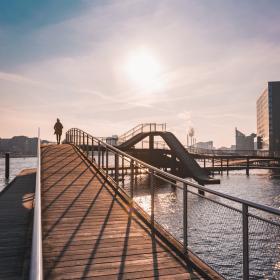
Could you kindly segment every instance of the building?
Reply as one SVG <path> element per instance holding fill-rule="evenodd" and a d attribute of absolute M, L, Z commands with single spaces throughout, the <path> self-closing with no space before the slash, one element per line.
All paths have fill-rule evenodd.
<path fill-rule="evenodd" d="M 253 133 L 247 136 L 243 133 L 238 130 L 237 131 L 237 127 L 235 130 L 236 140 L 236 150 L 254 150 L 254 139 L 256 136 L 257 135 Z"/>
<path fill-rule="evenodd" d="M 30 138 L 23 136 L 16 136 L 10 139 L 1 139 L 0 137 L 0 152 L 3 153 L 7 152 L 11 153 L 15 155 L 26 155 L 35 156 L 37 152 L 37 138 Z"/>
<path fill-rule="evenodd" d="M 13 156 L 36 156 L 37 154 L 37 138 L 30 138 L 23 136 L 14 136 L 13 138 L 9 139 L 4 139 L 0 138 L 0 156 L 4 156 L 3 155 L 8 152 Z M 42 140 L 41 144 L 45 144 L 49 143 L 48 141 L 44 140 Z"/>
<path fill-rule="evenodd" d="M 213 145 L 213 141 L 208 141 L 206 142 L 198 142 L 194 145 L 196 148 L 205 149 L 212 150 L 214 148 Z"/>
<path fill-rule="evenodd" d="M 268 82 L 268 86 L 263 92 L 260 96 L 257 101 L 257 122 L 258 148 L 260 149 L 274 151 L 280 151 L 280 90 L 280 81 L 276 81 L 274 82 Z"/>

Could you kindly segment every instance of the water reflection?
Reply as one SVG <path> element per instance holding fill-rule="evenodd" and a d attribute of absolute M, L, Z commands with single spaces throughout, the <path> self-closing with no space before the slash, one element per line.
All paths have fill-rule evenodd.
<path fill-rule="evenodd" d="M 188 234 L 189 248 L 228 279 L 242 279 L 242 217 L 240 205 L 212 195 L 206 195 L 206 198 L 198 196 L 196 190 L 190 188 L 195 194 L 188 193 Z M 253 217 L 249 217 L 249 239 L 251 275 L 252 279 L 280 279 L 280 270 L 279 266 L 280 260 L 280 226 L 273 226 L 264 220 Z M 280 179 L 279 174 L 273 174 L 267 171 L 253 171 L 248 178 L 243 172 L 232 173 L 228 176 L 219 176 L 222 184 L 209 186 L 209 188 L 238 197 L 274 207 L 280 207 Z M 183 223 L 182 190 L 178 188 L 174 188 L 169 184 L 163 181 L 157 179 L 155 182 L 155 219 L 166 229 L 179 240 L 182 241 L 183 233 Z M 146 212 L 150 213 L 151 205 L 151 199 L 148 175 L 143 174 L 137 176 L 137 183 L 134 191 L 135 199 Z M 254 214 L 270 220 L 274 218 L 264 213 L 258 213 L 261 211 L 250 211 Z M 237 208 L 237 210 L 215 203 L 210 199 Z"/>

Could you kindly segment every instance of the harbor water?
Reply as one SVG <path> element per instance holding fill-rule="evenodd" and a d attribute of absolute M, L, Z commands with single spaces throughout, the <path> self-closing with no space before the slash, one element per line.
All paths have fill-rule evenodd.
<path fill-rule="evenodd" d="M 0 158 L 0 192 L 7 186 L 9 182 L 11 182 L 20 171 L 27 168 L 35 168 L 37 163 L 37 158 L 35 157 L 27 157 L 25 158 L 10 158 L 10 176 L 8 180 L 5 179 L 5 158 Z"/>
<path fill-rule="evenodd" d="M 204 198 L 190 193 L 188 196 L 188 248 L 198 255 L 199 257 L 227 279 L 242 279 L 242 222 L 241 205 L 223 199 L 214 195 L 206 194 L 205 197 L 218 202 L 214 203 L 210 200 Z M 205 187 L 213 190 L 246 200 L 280 209 L 280 174 L 265 170 L 255 170 L 250 172 L 250 176 L 246 176 L 245 171 L 231 171 L 228 175 L 216 175 L 222 182 L 218 185 L 210 185 Z M 280 279 L 280 226 L 276 227 L 257 219 L 249 218 L 249 227 L 250 269 L 251 275 L 250 279 Z M 155 219 L 161 225 L 177 239 L 183 242 L 183 191 L 179 188 L 174 188 L 169 184 L 157 180 L 155 183 Z M 150 197 L 150 193 L 147 180 L 142 176 L 143 185 L 135 191 L 135 200 L 148 212 L 150 212 L 151 201 Z M 251 213 L 261 216 L 269 220 L 275 218 L 266 216 L 266 213 L 256 213 L 254 209 L 250 209 Z M 239 212 L 223 206 L 218 203 L 223 203 L 228 206 L 238 209 Z M 197 189 L 189 188 L 195 193 L 197 193 Z"/>

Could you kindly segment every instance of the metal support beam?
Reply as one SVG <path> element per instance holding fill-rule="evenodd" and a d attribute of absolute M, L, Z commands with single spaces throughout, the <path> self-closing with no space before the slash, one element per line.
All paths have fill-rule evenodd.
<path fill-rule="evenodd" d="M 149 149 L 152 150 L 154 149 L 154 137 L 155 136 L 151 135 L 149 137 Z"/>

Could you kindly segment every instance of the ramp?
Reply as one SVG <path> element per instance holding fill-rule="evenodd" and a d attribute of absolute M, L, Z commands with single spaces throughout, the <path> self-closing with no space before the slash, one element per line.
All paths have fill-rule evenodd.
<path fill-rule="evenodd" d="M 158 136 L 162 137 L 165 142 L 166 142 L 170 149 L 176 156 L 180 161 L 185 169 L 190 175 L 191 178 L 195 179 L 198 183 L 203 184 L 219 184 L 220 180 L 209 177 L 208 172 L 199 166 L 195 159 L 188 152 L 182 144 L 176 137 L 173 133 L 169 132 L 163 132 L 158 131 L 154 132 L 143 132 L 139 133 L 117 147 L 124 151 L 129 149 L 145 138 L 149 136 Z"/>
<path fill-rule="evenodd" d="M 141 221 L 118 196 L 106 179 L 102 176 L 97 167 L 90 165 L 72 145 L 51 145 L 42 150 L 42 205 L 43 241 L 44 279 L 98 279 L 102 280 L 125 279 L 205 279 L 193 268 L 182 260 L 168 247 L 147 227 Z"/>

